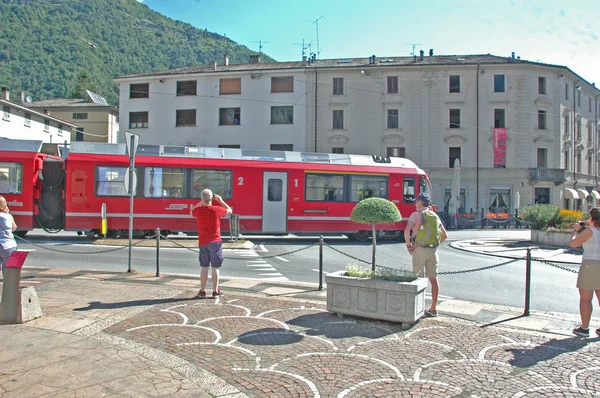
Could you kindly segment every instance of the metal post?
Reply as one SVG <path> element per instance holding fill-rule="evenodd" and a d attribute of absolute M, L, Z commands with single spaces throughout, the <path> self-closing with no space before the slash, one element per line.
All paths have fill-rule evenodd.
<path fill-rule="evenodd" d="M 322 234 L 319 238 L 319 283 L 318 290 L 323 290 L 323 238 Z"/>
<path fill-rule="evenodd" d="M 487 221 L 485 217 L 484 208 L 482 208 L 481 211 L 481 227 L 483 230 L 486 226 L 486 221 Z"/>
<path fill-rule="evenodd" d="M 160 228 L 157 227 L 156 230 L 156 275 L 154 276 L 159 277 L 160 275 Z"/>
<path fill-rule="evenodd" d="M 134 196 L 133 190 L 135 167 L 135 156 L 130 156 L 129 179 L 129 195 L 130 199 L 129 224 L 129 234 L 128 263 L 128 272 L 131 273 L 132 271 L 131 263 L 132 253 L 132 242 L 133 228 Z M 134 136 L 131 136 L 131 148 L 135 147 L 134 146 Z"/>
<path fill-rule="evenodd" d="M 525 298 L 525 305 L 524 316 L 530 316 L 530 301 L 531 279 L 531 248 L 528 247 L 526 257 L 526 275 Z"/>

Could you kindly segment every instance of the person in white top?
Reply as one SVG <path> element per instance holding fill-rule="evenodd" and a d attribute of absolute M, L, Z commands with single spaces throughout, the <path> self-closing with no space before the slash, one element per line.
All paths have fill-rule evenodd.
<path fill-rule="evenodd" d="M 10 256 L 16 249 L 17 245 L 12 232 L 17 229 L 17 226 L 12 215 L 9 214 L 9 210 L 6 199 L 2 196 L 0 196 L 0 267 L 2 270 L 2 277 L 4 280 L 4 268 Z"/>
<path fill-rule="evenodd" d="M 584 252 L 582 258 L 582 263 L 578 274 L 577 285 L 580 295 L 580 304 L 579 304 L 581 320 L 581 325 L 573 330 L 573 334 L 583 337 L 589 337 L 589 325 L 593 308 L 592 303 L 594 292 L 600 304 L 600 208 L 595 207 L 590 210 L 590 217 L 587 221 L 576 224 L 573 229 L 573 232 L 569 246 L 574 247 L 583 246 Z M 600 337 L 600 327 L 595 331 Z"/>

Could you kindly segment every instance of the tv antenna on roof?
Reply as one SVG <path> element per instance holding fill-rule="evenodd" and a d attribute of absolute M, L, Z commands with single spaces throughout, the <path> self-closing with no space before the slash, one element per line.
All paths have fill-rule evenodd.
<path fill-rule="evenodd" d="M 302 46 L 302 56 L 303 58 L 306 54 L 306 50 L 309 49 L 309 53 L 310 55 L 311 43 L 312 45 L 312 40 L 307 44 L 305 44 L 305 38 L 304 40 L 303 38 L 302 43 L 292 43 L 292 45 L 298 46 Z"/>
<path fill-rule="evenodd" d="M 263 54 L 262 53 L 263 44 L 267 44 L 271 42 L 265 41 L 260 40 L 258 41 L 252 41 L 252 43 L 258 43 L 259 45 L 259 54 Z"/>
<path fill-rule="evenodd" d="M 320 54 L 319 39 L 319 35 L 318 26 L 319 20 L 323 18 L 323 16 L 322 16 L 313 21 L 306 21 L 316 25 L 316 41 L 317 47 L 316 56 L 318 57 Z"/>
<path fill-rule="evenodd" d="M 412 46 L 412 51 L 410 55 L 415 55 L 415 50 L 416 46 L 419 46 L 423 44 L 420 43 L 410 43 L 412 44 L 407 44 L 405 45 Z"/>

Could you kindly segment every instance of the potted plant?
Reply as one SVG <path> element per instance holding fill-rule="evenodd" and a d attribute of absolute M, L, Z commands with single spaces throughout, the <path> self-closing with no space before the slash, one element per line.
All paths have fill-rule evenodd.
<path fill-rule="evenodd" d="M 326 274 L 327 292 L 327 310 L 342 315 L 351 315 L 403 323 L 407 326 L 413 325 L 424 314 L 425 300 L 426 279 L 417 277 L 411 272 L 376 266 L 375 262 L 376 254 L 376 224 L 394 223 L 401 220 L 401 216 L 396 206 L 390 201 L 380 198 L 368 198 L 358 203 L 352 211 L 351 219 L 356 222 L 372 224 L 373 237 L 371 269 L 350 265 L 347 270 Z"/>
<path fill-rule="evenodd" d="M 534 205 L 526 207 L 521 215 L 522 219 L 531 227 L 531 241 L 537 243 L 555 246 L 568 247 L 571 236 L 572 225 L 578 221 L 583 220 L 587 218 L 583 211 L 562 209 L 552 205 Z"/>

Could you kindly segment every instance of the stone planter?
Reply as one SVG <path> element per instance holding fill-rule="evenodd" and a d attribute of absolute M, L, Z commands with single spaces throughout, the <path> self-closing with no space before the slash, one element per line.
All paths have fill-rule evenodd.
<path fill-rule="evenodd" d="M 425 291 L 427 284 L 427 278 L 418 278 L 411 282 L 398 282 L 366 278 L 360 278 L 345 276 L 345 270 L 326 274 L 327 292 L 327 310 L 334 313 L 397 322 L 410 325 L 415 323 L 424 315 L 425 305 Z"/>
<path fill-rule="evenodd" d="M 547 232 L 540 230 L 535 230 L 531 229 L 531 241 L 539 244 L 553 246 L 568 247 L 571 239 L 572 234 L 567 232 Z"/>

